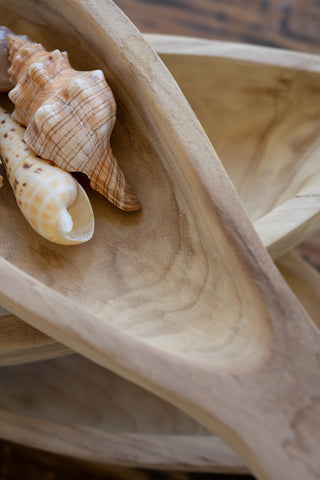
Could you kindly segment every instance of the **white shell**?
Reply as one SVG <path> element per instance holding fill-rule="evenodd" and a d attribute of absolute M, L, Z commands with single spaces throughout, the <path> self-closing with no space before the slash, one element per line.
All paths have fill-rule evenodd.
<path fill-rule="evenodd" d="M 15 194 L 18 205 L 27 220 L 34 229 L 46 239 L 59 244 L 68 245 L 86 242 L 92 237 L 94 230 L 94 218 L 90 202 L 84 190 L 71 174 L 36 156 L 23 140 L 25 129 L 12 120 L 11 116 L 0 107 L 0 147 L 1 157 L 11 186 Z"/>

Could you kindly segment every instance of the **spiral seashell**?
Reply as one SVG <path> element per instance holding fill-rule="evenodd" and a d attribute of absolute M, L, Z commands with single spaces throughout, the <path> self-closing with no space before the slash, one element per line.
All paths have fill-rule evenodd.
<path fill-rule="evenodd" d="M 9 182 L 14 192 L 18 204 L 23 214 L 33 229 L 48 240 L 59 244 L 70 245 L 86 242 L 92 237 L 94 230 L 94 218 L 90 202 L 84 190 L 71 174 L 45 160 L 36 156 L 23 140 L 25 129 L 14 121 L 9 114 L 0 107 L 0 152 Z"/>
<path fill-rule="evenodd" d="M 0 91 L 8 91 L 12 88 L 12 84 L 9 77 L 8 71 L 10 64 L 8 59 L 8 55 L 7 34 L 13 33 L 6 27 L 0 25 Z"/>
<path fill-rule="evenodd" d="M 24 139 L 36 154 L 43 158 L 50 160 L 65 170 L 72 172 L 79 171 L 85 173 L 90 179 L 91 187 L 104 195 L 116 206 L 127 211 L 139 210 L 141 206 L 119 167 L 110 147 L 110 139 L 116 116 L 116 104 L 111 90 L 105 80 L 102 70 L 83 72 L 74 70 L 71 66 L 66 52 L 55 51 L 47 52 L 42 45 L 8 34 L 9 58 L 11 65 L 9 72 L 15 87 L 8 95 L 15 105 L 13 117 L 16 121 L 27 127 Z"/>
<path fill-rule="evenodd" d="M 12 83 L 11 83 L 8 71 L 10 65 L 8 57 L 8 51 L 7 36 L 14 33 L 11 30 L 4 26 L 0 26 L 0 92 L 6 92 L 12 89 Z M 28 38 L 25 36 L 20 36 L 20 38 Z"/>

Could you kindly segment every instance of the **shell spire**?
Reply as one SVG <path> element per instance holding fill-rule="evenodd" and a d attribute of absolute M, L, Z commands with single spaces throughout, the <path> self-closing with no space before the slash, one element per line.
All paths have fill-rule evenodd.
<path fill-rule="evenodd" d="M 117 207 L 127 211 L 137 211 L 142 207 L 119 167 L 110 147 L 110 139 L 116 118 L 116 105 L 113 94 L 101 70 L 83 72 L 74 70 L 69 62 L 67 53 L 56 50 L 48 53 L 42 45 L 14 35 L 8 35 L 9 59 L 11 65 L 9 71 L 11 79 L 15 86 L 8 95 L 16 107 L 12 117 L 26 128 L 24 139 L 27 145 L 40 157 L 52 161 L 63 169 L 70 172 L 83 172 L 89 177 L 91 187 L 102 194 Z"/>
<path fill-rule="evenodd" d="M 8 70 L 10 66 L 8 55 L 8 51 L 7 36 L 14 33 L 10 29 L 4 26 L 0 26 L 0 91 L 7 92 L 12 89 L 12 84 L 9 77 Z M 23 38 L 27 38 L 25 35 Z M 22 36 L 18 36 L 18 38 L 20 37 Z"/>

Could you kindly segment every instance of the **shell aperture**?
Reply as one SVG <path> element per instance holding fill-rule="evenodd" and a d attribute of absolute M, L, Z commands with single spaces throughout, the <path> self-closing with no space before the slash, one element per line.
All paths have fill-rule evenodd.
<path fill-rule="evenodd" d="M 25 129 L 16 123 L 7 112 L 0 107 L 0 152 L 9 182 L 14 192 L 19 207 L 25 217 L 34 230 L 46 239 L 59 244 L 68 245 L 83 243 L 91 239 L 94 231 L 94 218 L 90 202 L 84 190 L 71 174 L 45 160 L 36 156 L 23 140 Z"/>

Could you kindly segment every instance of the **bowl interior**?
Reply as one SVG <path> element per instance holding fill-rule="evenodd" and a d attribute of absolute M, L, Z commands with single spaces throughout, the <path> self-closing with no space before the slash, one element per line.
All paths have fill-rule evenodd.
<path fill-rule="evenodd" d="M 318 104 L 311 99 L 311 93 L 317 97 L 319 74 L 233 59 L 185 54 L 161 54 L 162 58 L 178 82 L 217 150 L 252 220 L 257 219 L 316 180 L 318 132 L 320 126 Z M 126 214 L 114 208 L 103 198 L 89 189 L 87 180 L 83 176 L 78 177 L 86 188 L 94 206 L 97 226 L 94 242 L 71 249 L 54 245 L 38 237 L 25 222 L 16 207 L 13 195 L 7 184 L 1 192 L 9 206 L 6 210 L 8 229 L 2 233 L 4 240 L 7 234 L 15 246 L 14 253 L 7 239 L 2 246 L 4 253 L 12 262 L 68 296 L 78 298 L 103 316 L 105 304 L 117 301 L 118 292 L 130 292 L 134 283 L 145 289 L 145 284 L 159 284 L 174 261 L 180 274 L 188 271 L 189 278 L 180 289 L 181 296 L 185 295 L 186 287 L 191 298 L 196 284 L 191 278 L 195 269 L 184 256 L 175 257 L 179 246 L 168 237 L 168 232 L 174 232 L 173 237 L 180 239 L 186 252 L 194 249 L 186 216 L 175 209 L 176 199 L 169 179 L 153 146 L 137 135 L 137 130 L 132 131 L 131 118 L 118 97 L 118 120 L 113 138 L 113 148 L 127 175 L 138 190 L 144 206 L 142 213 Z M 58 40 L 53 32 L 58 27 L 55 23 L 44 33 L 43 25 L 25 21 L 29 14 L 27 9 L 17 25 L 19 32 L 27 33 L 35 40 L 68 49 L 72 62 L 80 68 L 93 68 L 99 60 L 92 55 L 88 58 L 83 54 L 91 48 L 83 43 L 80 53 L 63 29 Z M 163 346 L 169 337 L 160 338 L 169 325 L 159 322 L 155 326 L 158 332 L 152 331 L 158 337 L 156 341 Z M 108 284 L 108 290 L 103 288 L 105 280 L 113 275 L 116 266 L 116 281 Z M 49 345 L 49 339 L 40 335 L 35 342 Z M 150 254 L 145 246 L 151 245 L 154 268 L 150 269 Z M 36 355 L 55 355 L 56 351 L 48 352 L 38 350 Z M 147 297 L 143 293 L 132 300 L 134 304 Z M 135 332 L 141 335 L 145 327 L 135 325 Z M 128 257 L 134 261 L 132 269 L 127 272 Z M 1 102 L 8 106 L 7 96 L 3 94 Z M 145 191 L 145 179 L 152 186 Z M 127 323 L 123 321 L 122 326 L 129 330 Z M 13 29 L 17 18 L 12 17 Z M 25 258 L 24 251 L 29 251 L 29 257 Z M 121 313 L 117 318 L 120 325 Z M 112 79 L 116 72 L 110 72 Z M 135 268 L 139 275 L 134 275 Z M 96 285 L 96 292 L 91 286 Z"/>
<path fill-rule="evenodd" d="M 0 407 L 19 413 L 30 418 L 35 418 L 65 424 L 89 427 L 108 432 L 133 432 L 145 434 L 209 435 L 209 432 L 195 421 L 170 404 L 156 397 L 152 394 L 78 355 L 71 355 L 64 358 L 45 361 L 26 365 L 6 367 L 0 369 L 0 382 L 1 392 Z"/>
<path fill-rule="evenodd" d="M 228 58 L 201 55 L 181 54 L 161 54 L 162 58 L 177 81 L 207 133 L 237 190 L 251 220 L 256 221 L 290 198 L 298 195 L 312 185 L 319 182 L 320 168 L 320 91 L 319 74 L 297 69 L 292 69 L 255 62 Z"/>
<path fill-rule="evenodd" d="M 0 254 L 12 264 L 65 297 L 95 313 L 104 321 L 149 344 L 172 354 L 200 358 L 212 355 L 218 365 L 226 363 L 229 368 L 252 362 L 263 357 L 270 341 L 269 316 L 257 283 L 252 282 L 250 269 L 246 263 L 252 261 L 252 255 L 245 260 L 238 253 L 216 210 L 224 201 L 232 207 L 232 215 L 246 219 L 229 182 L 215 159 L 214 153 L 199 124 L 173 82 L 152 51 L 147 49 L 148 60 L 138 58 L 139 68 L 154 72 L 149 65 L 157 64 L 157 82 L 165 84 L 161 99 L 152 97 L 153 90 L 142 89 L 138 66 L 123 61 L 120 48 L 97 32 L 97 25 L 84 37 L 77 27 L 79 11 L 70 11 L 71 1 L 61 13 L 57 1 L 52 9 L 45 0 L 37 4 L 35 16 L 34 1 L 23 2 L 3 3 L 3 17 L 9 27 L 17 33 L 27 34 L 32 40 L 40 41 L 49 49 L 58 48 L 68 51 L 71 64 L 78 69 L 102 68 L 115 94 L 118 107 L 117 122 L 112 139 L 112 147 L 121 167 L 142 204 L 142 211 L 137 213 L 120 212 L 99 194 L 89 190 L 87 179 L 80 179 L 90 196 L 97 226 L 94 237 L 89 243 L 69 248 L 52 244 L 38 236 L 26 223 L 16 205 L 14 196 L 6 182 L 0 193 L 3 210 L 2 219 L 7 228 L 0 231 Z M 133 32 L 128 47 L 139 49 L 141 40 Z M 205 173 L 198 147 L 196 156 L 193 151 L 199 144 L 208 168 Z M 214 202 L 211 196 L 220 190 L 226 199 Z M 250 224 L 240 223 L 244 235 L 250 235 Z M 190 123 L 193 129 L 192 138 L 184 134 Z M 168 128 L 168 115 L 175 124 L 173 131 Z M 181 105 L 177 111 L 175 103 L 178 97 Z M 245 353 L 242 347 L 244 343 L 251 354 Z M 224 218 L 228 217 L 227 210 L 223 208 Z M 111 55 L 113 46 L 118 56 Z M 219 177 L 218 189 L 213 187 Z M 175 92 L 168 95 L 168 88 Z M 260 328 L 256 328 L 258 317 Z M 214 303 L 214 322 L 212 308 Z"/>

